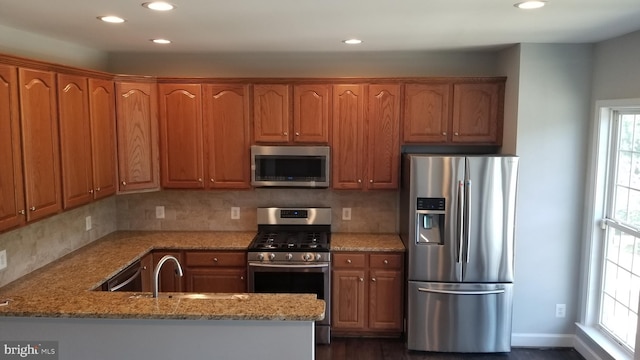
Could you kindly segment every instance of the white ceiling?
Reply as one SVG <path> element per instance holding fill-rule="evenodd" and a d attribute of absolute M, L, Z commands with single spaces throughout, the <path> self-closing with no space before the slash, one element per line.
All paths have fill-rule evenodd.
<path fill-rule="evenodd" d="M 640 0 L 550 0 L 543 9 L 524 11 L 514 7 L 515 0 L 210 0 L 175 0 L 176 10 L 169 12 L 155 12 L 142 7 L 142 0 L 0 0 L 0 24 L 109 52 L 259 52 L 408 51 L 496 48 L 516 43 L 579 43 L 600 41 L 640 29 Z M 119 15 L 127 20 L 123 25 L 108 24 L 95 19 L 102 15 Z M 357 46 L 347 46 L 340 41 L 352 37 L 362 38 L 364 43 Z M 157 45 L 148 40 L 160 37 L 172 40 L 172 45 Z"/>

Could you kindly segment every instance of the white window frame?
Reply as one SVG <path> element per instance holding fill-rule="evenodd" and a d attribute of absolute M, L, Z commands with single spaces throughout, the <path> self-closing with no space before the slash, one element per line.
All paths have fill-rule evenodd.
<path fill-rule="evenodd" d="M 596 105 L 592 135 L 589 145 L 590 152 L 585 201 L 585 212 L 584 235 L 585 241 L 582 257 L 582 270 L 580 316 L 578 325 L 581 330 L 594 341 L 607 353 L 615 359 L 632 359 L 634 355 L 602 331 L 599 327 L 600 291 L 602 282 L 604 249 L 606 232 L 602 220 L 606 215 L 606 197 L 602 194 L 607 194 L 610 190 L 607 186 L 609 168 L 612 164 L 609 149 L 611 139 L 615 134 L 611 125 L 615 112 L 633 109 L 640 109 L 640 98 L 635 99 L 607 100 L 597 101 Z M 636 350 L 640 344 L 640 330 L 636 336 Z"/>

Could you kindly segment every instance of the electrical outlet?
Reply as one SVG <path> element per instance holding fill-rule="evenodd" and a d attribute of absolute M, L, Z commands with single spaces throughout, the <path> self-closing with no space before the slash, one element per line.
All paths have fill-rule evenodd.
<path fill-rule="evenodd" d="M 92 220 L 91 216 L 86 216 L 85 219 L 85 230 L 88 231 L 92 229 Z"/>
<path fill-rule="evenodd" d="M 351 208 L 342 208 L 342 220 L 351 220 Z"/>
<path fill-rule="evenodd" d="M 1 252 L 0 250 L 0 270 L 2 270 L 6 268 L 7 266 L 7 255 L 6 250 L 2 250 Z"/>
<path fill-rule="evenodd" d="M 564 318 L 566 315 L 566 304 L 556 304 L 556 308 L 555 315 L 557 318 Z"/>
<path fill-rule="evenodd" d="M 231 219 L 236 220 L 240 219 L 240 208 L 238 207 L 231 207 Z"/>
<path fill-rule="evenodd" d="M 159 219 L 164 219 L 165 217 L 165 210 L 164 206 L 156 206 L 155 210 L 156 212 L 156 218 Z"/>

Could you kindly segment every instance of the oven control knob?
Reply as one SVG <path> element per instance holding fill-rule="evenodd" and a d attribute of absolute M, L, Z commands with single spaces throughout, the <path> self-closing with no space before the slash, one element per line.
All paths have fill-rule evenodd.
<path fill-rule="evenodd" d="M 315 258 L 316 261 L 320 261 L 322 256 L 321 255 L 320 253 L 316 253 Z"/>
<path fill-rule="evenodd" d="M 303 260 L 305 261 L 309 261 L 313 260 L 314 257 L 313 254 L 309 253 L 305 253 L 303 256 Z"/>
<path fill-rule="evenodd" d="M 264 260 L 264 254 L 261 253 L 257 255 L 258 260 L 260 260 L 260 261 Z"/>
<path fill-rule="evenodd" d="M 274 260 L 276 256 L 275 253 L 270 253 L 269 256 L 269 260 Z"/>
<path fill-rule="evenodd" d="M 285 255 L 285 259 L 288 260 L 292 260 L 293 256 L 291 253 L 289 253 Z"/>

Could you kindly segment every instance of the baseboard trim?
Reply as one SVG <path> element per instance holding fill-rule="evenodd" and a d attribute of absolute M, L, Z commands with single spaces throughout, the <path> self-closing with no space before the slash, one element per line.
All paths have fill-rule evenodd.
<path fill-rule="evenodd" d="M 594 350 L 578 337 L 576 336 L 575 340 L 575 344 L 574 346 L 576 350 L 579 353 L 586 359 L 584 360 L 603 360 L 603 358 L 598 355 Z"/>
<path fill-rule="evenodd" d="M 513 333 L 511 339 L 512 343 L 512 347 L 569 347 L 573 348 L 575 344 L 575 334 L 554 334 L 532 333 Z"/>

